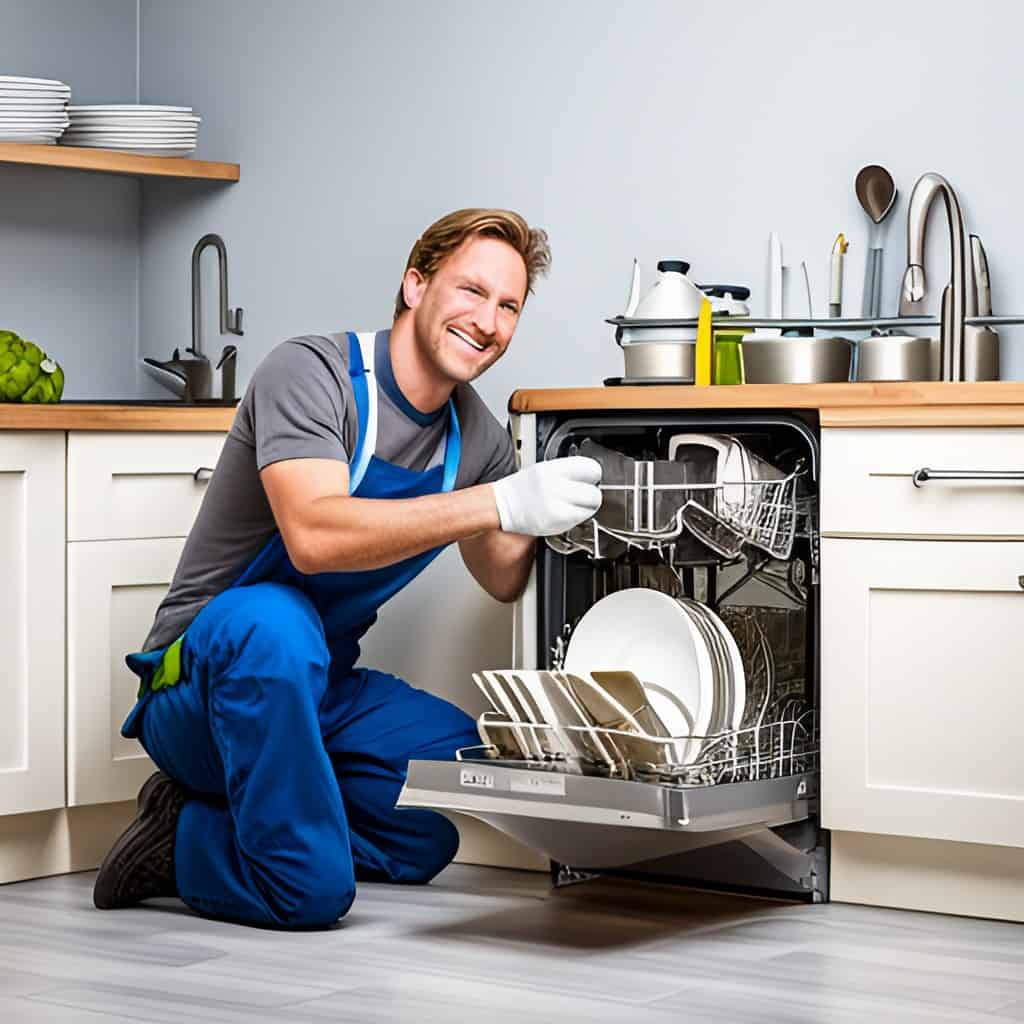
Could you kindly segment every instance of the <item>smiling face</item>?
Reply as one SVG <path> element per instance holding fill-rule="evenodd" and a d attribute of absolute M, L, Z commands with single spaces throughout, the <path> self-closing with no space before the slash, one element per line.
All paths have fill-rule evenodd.
<path fill-rule="evenodd" d="M 475 235 L 469 237 L 445 259 L 429 279 L 414 268 L 408 269 L 403 280 L 403 293 L 413 321 L 413 332 L 422 367 L 435 378 L 436 383 L 452 385 L 474 380 L 504 353 L 514 332 L 527 291 L 527 272 L 522 256 L 508 243 L 497 238 Z"/>

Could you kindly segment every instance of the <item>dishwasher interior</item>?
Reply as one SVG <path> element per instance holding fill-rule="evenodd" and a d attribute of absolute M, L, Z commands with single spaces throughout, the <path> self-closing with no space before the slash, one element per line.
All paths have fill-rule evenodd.
<path fill-rule="evenodd" d="M 455 762 L 414 761 L 398 804 L 469 813 L 550 856 L 556 882 L 572 881 L 599 872 L 811 901 L 828 899 L 827 837 L 818 825 L 818 442 L 814 427 L 796 416 L 768 414 L 619 413 L 537 415 L 521 437 L 523 463 L 580 453 L 602 463 L 603 506 L 592 520 L 539 544 L 535 578 L 518 611 L 524 618 L 514 668 L 479 672 L 474 678 L 492 708 L 479 718 L 480 745 L 460 751 Z"/>

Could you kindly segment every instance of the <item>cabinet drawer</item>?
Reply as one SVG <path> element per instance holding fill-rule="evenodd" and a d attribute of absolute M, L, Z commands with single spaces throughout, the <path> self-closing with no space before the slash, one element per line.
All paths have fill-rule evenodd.
<path fill-rule="evenodd" d="M 198 512 L 210 473 L 198 471 L 215 466 L 226 436 L 222 433 L 70 433 L 68 441 L 68 541 L 187 536 Z"/>
<path fill-rule="evenodd" d="M 1024 473 L 1024 428 L 921 428 L 913 429 L 826 429 L 822 431 L 820 527 L 823 536 L 868 537 L 1024 538 L 1024 479 L 933 479 L 915 486 L 914 475 L 917 470 L 958 471 L 967 474 Z"/>

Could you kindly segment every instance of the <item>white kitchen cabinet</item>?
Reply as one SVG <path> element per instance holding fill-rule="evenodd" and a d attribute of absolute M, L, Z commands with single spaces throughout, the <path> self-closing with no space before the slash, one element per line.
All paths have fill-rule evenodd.
<path fill-rule="evenodd" d="M 827 429 L 822 431 L 820 526 L 823 536 L 968 539 L 979 538 L 1024 540 L 1024 485 L 1012 475 L 1024 472 L 1024 430 L 1018 427 L 928 428 L 888 429 Z M 914 473 L 923 469 L 969 474 L 970 479 L 933 480 L 915 485 Z M 986 478 L 983 474 L 1003 474 L 1006 478 Z"/>
<path fill-rule="evenodd" d="M 0 682 L 0 815 L 54 809 L 64 805 L 64 556 L 65 434 L 50 432 L 0 433 L 0 620 L 0 654 L 4 660 Z"/>
<path fill-rule="evenodd" d="M 947 840 L 996 846 L 1024 847 L 1024 786 L 1019 733 L 1024 714 L 1024 542 L 859 540 L 825 538 L 821 547 L 822 611 L 822 816 L 825 827 L 848 832 Z"/>
<path fill-rule="evenodd" d="M 187 536 L 202 501 L 209 477 L 220 455 L 226 434 L 214 432 L 71 432 L 68 436 L 68 541 Z"/>
<path fill-rule="evenodd" d="M 225 439 L 223 432 L 165 433 L 71 432 L 68 437 L 68 594 L 67 741 L 68 807 L 133 799 L 154 767 L 138 742 L 121 737 L 120 726 L 134 703 L 139 681 L 125 664 L 125 654 L 141 649 L 158 606 L 167 591 Z"/>
<path fill-rule="evenodd" d="M 120 726 L 134 704 L 139 680 L 125 664 L 125 655 L 141 648 L 158 605 L 167 591 L 185 542 L 181 537 L 156 539 L 83 542 L 68 545 L 68 807 L 133 799 L 154 767 L 138 741 L 121 737 Z"/>

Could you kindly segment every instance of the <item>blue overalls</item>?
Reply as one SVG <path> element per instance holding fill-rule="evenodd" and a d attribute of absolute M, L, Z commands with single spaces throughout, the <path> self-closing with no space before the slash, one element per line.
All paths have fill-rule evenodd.
<path fill-rule="evenodd" d="M 330 924 L 346 913 L 354 898 L 356 879 L 423 883 L 449 863 L 459 845 L 455 828 L 438 813 L 394 809 L 410 758 L 451 759 L 456 749 L 479 742 L 473 720 L 455 706 L 385 673 L 355 667 L 361 637 L 375 620 L 378 608 L 424 569 L 441 552 L 438 548 L 376 570 L 303 575 L 293 567 L 277 532 L 230 588 L 214 597 L 170 648 L 127 656 L 127 663 L 143 679 L 143 694 L 122 728 L 123 735 L 137 738 L 160 768 L 193 791 L 183 808 L 176 831 L 175 868 L 180 897 L 196 910 L 227 919 L 290 927 Z M 372 374 L 374 334 L 349 334 L 350 372 L 358 409 L 359 439 L 350 470 L 350 494 L 366 498 L 405 498 L 453 490 L 460 459 L 460 429 L 451 400 L 443 465 L 419 473 L 375 457 L 377 388 Z"/>

